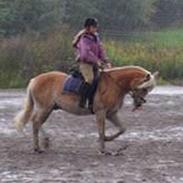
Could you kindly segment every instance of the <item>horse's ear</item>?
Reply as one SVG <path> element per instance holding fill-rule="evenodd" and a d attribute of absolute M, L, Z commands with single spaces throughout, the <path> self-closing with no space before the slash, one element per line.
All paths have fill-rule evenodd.
<path fill-rule="evenodd" d="M 159 72 L 157 71 L 153 73 L 154 78 L 157 79 L 158 79 L 159 75 Z"/>

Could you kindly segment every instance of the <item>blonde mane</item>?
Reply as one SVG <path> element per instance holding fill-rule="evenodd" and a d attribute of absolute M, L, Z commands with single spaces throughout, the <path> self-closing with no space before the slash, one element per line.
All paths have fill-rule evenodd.
<path fill-rule="evenodd" d="M 118 67 L 114 67 L 110 69 L 105 69 L 104 72 L 109 72 L 109 73 L 114 71 L 118 71 L 119 69 L 119 71 L 129 69 L 133 69 L 142 70 L 140 71 L 144 72 L 148 74 L 150 74 L 152 73 L 147 70 L 139 66 L 135 66 L 131 65 L 132 66 L 126 66 Z"/>

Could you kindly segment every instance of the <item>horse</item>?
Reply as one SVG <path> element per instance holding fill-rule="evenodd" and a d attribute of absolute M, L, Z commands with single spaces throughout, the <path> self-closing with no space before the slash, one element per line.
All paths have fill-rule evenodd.
<path fill-rule="evenodd" d="M 140 107 L 146 102 L 145 99 L 146 95 L 155 87 L 156 83 L 157 71 L 153 74 L 147 70 L 141 67 L 137 66 L 125 66 L 123 67 L 117 67 L 109 69 L 103 70 L 100 74 L 100 76 L 97 89 L 94 97 L 93 108 L 94 115 L 96 115 L 96 121 L 98 130 L 99 138 L 99 152 L 103 154 L 108 154 L 105 147 L 105 142 L 113 140 L 118 137 L 125 132 L 125 128 L 121 122 L 117 114 L 120 108 L 122 107 L 124 98 L 129 93 L 133 99 L 134 103 L 134 110 Z M 45 142 L 48 142 L 48 138 L 45 133 L 42 127 L 43 123 L 45 122 L 52 111 L 60 109 L 76 115 L 92 115 L 91 110 L 79 107 L 80 96 L 72 93 L 65 94 L 62 92 L 64 84 L 64 82 L 68 76 L 67 74 L 59 71 L 50 71 L 52 72 L 43 73 L 31 79 L 29 83 L 27 88 L 27 92 L 25 102 L 23 109 L 16 115 L 15 119 L 15 126 L 19 132 L 23 132 L 23 127 L 30 121 L 32 121 L 33 137 L 33 143 L 34 151 L 39 153 L 43 152 L 39 145 L 39 132 L 43 133 Z M 110 136 L 105 136 L 105 122 L 107 118 L 111 123 L 118 128 L 118 132 Z"/>

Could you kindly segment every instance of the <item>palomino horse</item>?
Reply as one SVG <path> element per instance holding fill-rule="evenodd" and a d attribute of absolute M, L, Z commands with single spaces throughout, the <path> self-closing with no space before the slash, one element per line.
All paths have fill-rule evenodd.
<path fill-rule="evenodd" d="M 99 82 L 97 90 L 94 99 L 93 111 L 95 112 L 99 136 L 100 152 L 105 154 L 105 141 L 111 141 L 118 137 L 118 136 L 126 131 L 119 119 L 117 113 L 122 106 L 124 98 L 126 94 L 130 94 L 134 100 L 134 104 L 135 108 L 140 107 L 145 101 L 144 97 L 148 94 L 149 91 L 153 89 L 156 83 L 155 78 L 156 73 L 152 74 L 148 71 L 140 67 L 134 66 L 128 66 L 124 67 L 120 67 L 106 70 L 101 73 Z M 65 80 L 68 75 L 64 73 L 60 72 L 49 72 L 47 73 L 41 74 L 31 80 L 28 86 L 27 91 L 27 95 L 24 107 L 22 111 L 15 117 L 15 123 L 17 130 L 22 131 L 25 125 L 28 121 L 32 121 L 33 129 L 33 134 L 34 150 L 37 152 L 41 152 L 39 145 L 39 131 L 45 134 L 41 127 L 51 113 L 55 109 L 60 109 L 78 115 L 87 115 L 91 114 L 91 111 L 87 109 L 83 109 L 79 107 L 79 103 L 80 97 L 74 94 L 62 94 L 63 85 Z M 112 122 L 119 130 L 116 134 L 109 136 L 105 136 L 105 120 L 107 119 Z M 48 140 L 45 135 L 45 141 Z"/>

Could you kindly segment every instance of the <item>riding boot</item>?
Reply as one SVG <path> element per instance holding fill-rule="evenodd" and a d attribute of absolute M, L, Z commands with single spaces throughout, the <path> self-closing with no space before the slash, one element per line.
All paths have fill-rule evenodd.
<path fill-rule="evenodd" d="M 93 82 L 92 87 L 91 87 L 89 92 L 88 93 L 88 97 L 89 103 L 88 107 L 92 112 L 93 114 L 93 105 L 95 93 L 98 85 L 98 81 L 96 78 Z"/>
<path fill-rule="evenodd" d="M 85 108 L 86 102 L 88 98 L 88 94 L 90 90 L 91 84 L 90 84 L 86 82 L 85 82 L 81 88 L 81 89 L 80 93 L 81 97 L 79 105 L 80 107 Z"/>

